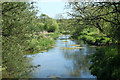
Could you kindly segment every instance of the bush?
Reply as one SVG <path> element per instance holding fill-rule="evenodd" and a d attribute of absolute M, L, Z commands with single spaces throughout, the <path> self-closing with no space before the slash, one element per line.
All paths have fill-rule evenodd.
<path fill-rule="evenodd" d="M 49 47 L 55 43 L 55 40 L 50 38 L 51 37 L 45 37 L 39 38 L 39 36 L 35 37 L 33 37 L 31 41 L 29 40 L 28 39 L 25 43 L 26 47 L 27 45 L 26 52 L 31 53 L 36 53 L 49 48 Z"/>
<path fill-rule="evenodd" d="M 44 29 L 48 31 L 49 32 L 54 32 L 58 31 L 58 25 L 56 21 L 56 20 L 50 18 L 50 19 L 47 20 L 44 26 Z"/>
<path fill-rule="evenodd" d="M 80 33 L 80 35 L 78 36 L 78 39 L 80 40 L 80 39 L 83 40 L 89 44 L 94 44 L 94 45 L 105 45 L 106 44 L 112 43 L 112 40 L 110 38 L 107 37 L 102 35 L 102 34 L 99 34 L 99 35 L 95 33 L 96 32 L 96 30 L 93 30 L 91 29 L 92 31 L 85 29 Z M 92 32 L 92 31 L 94 31 Z"/>
<path fill-rule="evenodd" d="M 120 59 L 120 53 L 119 55 L 120 50 L 120 46 L 118 45 L 119 46 L 112 45 L 111 46 L 107 46 L 99 49 L 99 51 L 98 49 L 96 53 L 92 55 L 91 60 L 92 64 L 90 68 L 91 72 L 94 76 L 97 76 L 98 80 L 119 80 L 120 78 L 120 63 L 119 65 Z"/>

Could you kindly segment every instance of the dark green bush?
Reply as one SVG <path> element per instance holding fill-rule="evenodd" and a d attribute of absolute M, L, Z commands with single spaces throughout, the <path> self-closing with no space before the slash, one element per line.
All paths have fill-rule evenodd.
<path fill-rule="evenodd" d="M 101 48 L 100 49 L 96 51 L 96 53 L 92 55 L 91 60 L 92 64 L 90 68 L 92 74 L 96 76 L 97 76 L 98 80 L 119 80 L 120 78 L 120 63 L 119 65 L 120 59 L 120 46 L 118 45 L 119 46 L 111 45 L 113 46 L 108 46 Z"/>
<path fill-rule="evenodd" d="M 49 18 L 48 20 L 47 18 L 45 25 L 44 24 L 44 29 L 48 31 L 49 32 L 54 32 L 58 31 L 58 25 L 56 21 L 56 20 Z"/>
<path fill-rule="evenodd" d="M 92 28 L 90 29 L 84 29 L 80 34 L 78 37 L 79 41 L 81 39 L 82 40 L 88 43 L 88 44 L 101 45 L 105 45 L 111 43 L 113 41 L 111 39 L 107 37 L 102 35 L 103 34 L 98 33 L 100 34 L 95 34 L 99 32 L 95 32 L 97 31 L 92 29 Z M 91 32 L 91 30 L 92 30 L 92 31 Z"/>

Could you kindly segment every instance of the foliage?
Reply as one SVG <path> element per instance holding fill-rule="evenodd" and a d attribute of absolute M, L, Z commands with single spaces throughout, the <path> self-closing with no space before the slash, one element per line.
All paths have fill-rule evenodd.
<path fill-rule="evenodd" d="M 120 28 L 120 7 L 119 9 L 120 5 L 120 1 L 116 1 L 118 2 L 101 2 L 103 3 L 99 2 L 69 2 L 69 4 L 68 5 L 71 10 L 71 12 L 67 13 L 71 16 L 78 21 L 78 24 L 83 26 L 84 28 L 88 27 L 92 27 L 97 28 L 99 29 L 100 33 L 106 34 L 110 39 L 111 37 L 114 44 L 117 41 L 118 44 L 120 41 L 119 33 L 120 31 L 119 32 Z M 79 36 L 79 32 L 80 34 L 83 29 L 81 26 L 74 26 L 77 27 L 74 33 L 75 36 Z"/>
<path fill-rule="evenodd" d="M 36 35 L 30 40 L 28 40 L 24 43 L 26 46 L 25 52 L 26 51 L 25 53 L 27 54 L 32 53 L 36 53 L 40 52 L 44 50 L 48 50 L 51 46 L 52 47 L 53 44 L 55 44 L 55 41 L 53 36 L 55 35 L 54 32 L 52 36 L 50 35 L 49 35 L 45 34 L 47 35 L 43 34 Z M 58 36 L 58 35 L 57 34 L 57 36 Z"/>
<path fill-rule="evenodd" d="M 32 70 L 28 67 L 31 66 L 33 66 L 29 64 L 29 59 L 28 59 L 22 54 L 24 50 L 25 46 L 23 46 L 23 42 L 28 38 L 24 36 L 26 35 L 24 34 L 29 34 L 31 31 L 31 29 L 28 29 L 28 26 L 32 25 L 28 23 L 30 23 L 32 18 L 34 18 L 34 14 L 35 14 L 33 10 L 33 12 L 29 11 L 31 7 L 32 10 L 32 5 L 31 3 L 19 2 L 21 3 L 16 2 L 12 3 L 13 2 L 4 2 L 2 5 L 2 20 L 3 18 L 2 25 L 2 54 L 3 52 L 2 56 L 3 60 L 2 61 L 3 65 L 1 66 L 6 69 L 3 72 L 3 76 L 2 76 L 3 78 L 7 77 L 8 78 L 12 78 L 27 77 L 26 73 L 30 72 Z"/>
<path fill-rule="evenodd" d="M 44 30 L 48 31 L 49 32 L 57 32 L 59 28 L 57 23 L 56 20 L 51 18 L 45 14 L 41 14 L 40 17 L 39 17 L 41 22 L 44 23 Z"/>
<path fill-rule="evenodd" d="M 99 30 L 96 28 L 87 28 L 83 29 L 83 31 L 79 34 L 78 38 L 80 41 L 80 39 L 85 41 L 86 42 L 90 44 L 98 45 L 102 45 L 111 44 L 112 43 L 112 39 L 108 38 L 105 34 L 99 33 Z"/>
<path fill-rule="evenodd" d="M 45 25 L 45 29 L 49 32 L 54 32 L 58 31 L 58 25 L 56 21 L 56 20 L 49 18 L 48 20 L 47 18 Z"/>
<path fill-rule="evenodd" d="M 39 66 L 33 66 L 29 63 L 30 59 L 28 59 L 24 54 L 27 50 L 30 54 L 30 52 L 39 52 L 40 50 L 47 49 L 53 44 L 55 43 L 55 42 L 52 36 L 46 36 L 42 35 L 44 30 L 45 30 L 44 28 L 45 24 L 41 22 L 41 20 L 36 16 L 37 12 L 37 9 L 33 7 L 34 2 L 33 4 L 33 2 L 26 3 L 28 2 L 3 2 L 2 5 L 2 54 L 3 52 L 2 56 L 3 60 L 2 61 L 2 68 L 4 68 L 3 72 L 2 70 L 3 76 L 1 77 L 6 78 L 23 78 L 27 77 L 27 73 L 28 74 L 35 68 Z M 56 21 L 52 19 L 50 19 L 49 26 L 51 26 L 51 24 L 54 31 L 58 29 L 58 27 Z"/>
<path fill-rule="evenodd" d="M 98 80 L 102 80 L 100 79 L 105 80 L 119 80 L 120 78 L 120 63 L 119 65 L 120 59 L 120 46 L 118 45 L 119 46 L 113 45 L 111 46 L 106 46 L 102 48 L 101 48 L 98 50 L 97 51 L 95 54 L 93 54 L 91 58 L 92 58 L 91 63 L 92 61 L 92 64 L 90 68 L 92 74 L 96 76 L 97 76 Z"/>
<path fill-rule="evenodd" d="M 75 26 L 74 28 L 75 24 L 76 21 L 71 19 L 67 19 L 61 18 L 63 19 L 58 19 L 56 20 L 59 26 L 59 32 L 65 34 L 71 34 L 74 30 Z"/>

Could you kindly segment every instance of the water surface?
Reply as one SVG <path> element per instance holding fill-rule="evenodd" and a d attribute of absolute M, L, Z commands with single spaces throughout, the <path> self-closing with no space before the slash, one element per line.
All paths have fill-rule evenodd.
<path fill-rule="evenodd" d="M 69 39 L 68 40 L 69 36 L 70 35 L 65 36 L 60 36 L 56 41 L 56 47 L 49 49 L 48 52 L 33 54 L 35 55 L 28 55 L 28 57 L 31 57 L 33 59 L 31 63 L 34 65 L 36 65 L 40 64 L 41 66 L 33 71 L 33 72 L 30 73 L 30 76 L 34 78 L 50 78 L 52 76 L 57 76 L 61 78 L 95 78 L 95 76 L 91 75 L 89 68 L 90 64 L 91 64 L 90 61 L 89 55 L 93 54 L 95 52 L 95 48 L 94 47 L 90 47 L 86 45 L 82 42 L 81 43 L 79 47 L 83 47 L 85 48 L 79 49 L 63 49 L 65 46 L 65 48 L 72 47 L 77 47 L 79 46 L 69 46 L 72 45 L 78 45 L 77 42 L 78 44 L 77 40 L 73 40 L 73 41 Z"/>

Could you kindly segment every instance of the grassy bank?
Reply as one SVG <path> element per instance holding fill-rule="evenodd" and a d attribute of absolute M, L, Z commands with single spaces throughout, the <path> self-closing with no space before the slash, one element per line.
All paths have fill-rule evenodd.
<path fill-rule="evenodd" d="M 33 35 L 31 39 L 24 42 L 24 43 L 26 47 L 25 54 L 31 54 L 32 52 L 32 54 L 40 52 L 47 50 L 55 45 L 55 39 L 58 37 L 59 33 L 44 33 L 46 34 L 41 34 Z M 30 38 L 32 36 L 28 35 L 26 35 Z"/>
<path fill-rule="evenodd" d="M 91 45 L 104 45 L 111 44 L 112 43 L 112 39 L 108 37 L 104 34 L 99 32 L 99 30 L 95 28 L 86 28 L 88 29 L 83 29 L 83 31 L 79 33 L 78 34 L 73 36 L 73 37 L 79 39 L 77 40 L 82 40 L 87 43 Z"/>

